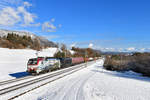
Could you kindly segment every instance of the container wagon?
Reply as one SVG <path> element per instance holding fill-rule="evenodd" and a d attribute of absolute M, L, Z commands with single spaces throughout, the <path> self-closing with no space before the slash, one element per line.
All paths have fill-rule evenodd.
<path fill-rule="evenodd" d="M 74 57 L 76 58 L 71 58 L 72 60 L 72 65 L 74 65 L 79 64 L 84 62 L 84 58 L 82 57 Z"/>
<path fill-rule="evenodd" d="M 89 58 L 84 58 L 84 62 L 88 62 L 89 60 Z"/>
<path fill-rule="evenodd" d="M 60 62 L 61 69 L 62 68 L 68 67 L 72 65 L 72 59 L 70 58 L 59 58 Z"/>

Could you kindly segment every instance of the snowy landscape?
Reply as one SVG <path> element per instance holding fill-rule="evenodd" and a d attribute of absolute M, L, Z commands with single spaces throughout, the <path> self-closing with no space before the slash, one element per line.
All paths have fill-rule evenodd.
<path fill-rule="evenodd" d="M 150 78 L 139 76 L 141 75 L 133 72 L 127 72 L 123 73 L 107 71 L 103 68 L 104 59 L 103 61 L 102 59 L 97 61 L 92 65 L 87 67 L 71 75 L 55 81 L 35 90 L 28 93 L 15 99 L 16 100 L 149 100 L 150 98 L 149 91 L 150 93 Z"/>
<path fill-rule="evenodd" d="M 57 48 L 53 48 L 43 49 L 42 51 L 38 52 L 35 50 L 29 49 L 14 49 L 0 48 L 0 77 L 1 75 L 0 79 L 1 81 L 17 78 L 24 76 L 27 76 L 28 74 L 27 72 L 26 74 L 27 67 L 27 63 L 30 58 L 36 58 L 37 56 L 42 57 L 47 57 L 45 56 L 52 57 L 53 57 L 56 52 L 57 52 Z M 38 56 L 37 54 L 38 53 Z"/>
<path fill-rule="evenodd" d="M 150 100 L 150 24 L 150 0 L 0 0 L 0 100 Z"/>
<path fill-rule="evenodd" d="M 93 64 L 70 75 L 64 77 L 48 84 L 36 89 L 14 99 L 17 100 L 149 100 L 150 98 L 149 91 L 150 93 L 150 78 L 141 76 L 142 75 L 131 71 L 124 72 L 124 73 L 113 71 L 108 71 L 104 69 L 103 70 L 104 59 L 100 59 L 96 61 L 95 60 Z M 0 65 L 0 70 L 1 78 L 0 76 L 1 81 L 7 80 L 9 79 L 13 79 L 25 76 L 29 76 L 27 75 L 29 74 L 25 73 L 26 69 L 26 64 L 29 58 L 32 57 L 36 57 L 36 51 L 32 50 L 17 50 L 1 48 L 0 51 L 1 60 Z M 49 52 L 51 51 L 51 53 L 47 53 L 50 57 L 51 56 L 56 52 L 56 48 L 52 48 L 50 49 L 44 50 L 41 53 L 45 54 L 47 50 Z"/>

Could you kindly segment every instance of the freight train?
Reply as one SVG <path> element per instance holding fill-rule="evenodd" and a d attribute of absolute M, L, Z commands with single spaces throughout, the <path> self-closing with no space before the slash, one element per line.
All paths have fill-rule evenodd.
<path fill-rule="evenodd" d="M 48 72 L 58 69 L 67 67 L 78 64 L 83 63 L 89 61 L 89 58 L 78 57 L 70 58 L 61 58 L 45 57 L 39 57 L 37 58 L 33 58 L 28 60 L 27 67 L 27 72 L 31 73 L 38 74 L 44 72 Z"/>

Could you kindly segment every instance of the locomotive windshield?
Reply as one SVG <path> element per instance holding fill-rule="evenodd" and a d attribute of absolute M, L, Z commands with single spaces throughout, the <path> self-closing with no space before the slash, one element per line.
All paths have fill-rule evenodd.
<path fill-rule="evenodd" d="M 29 59 L 28 64 L 29 65 L 36 65 L 37 63 L 37 58 L 33 59 Z"/>

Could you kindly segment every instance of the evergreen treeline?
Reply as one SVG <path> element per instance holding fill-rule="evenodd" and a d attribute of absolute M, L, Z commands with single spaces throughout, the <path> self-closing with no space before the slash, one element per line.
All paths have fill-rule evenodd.
<path fill-rule="evenodd" d="M 29 36 L 24 35 L 22 36 L 16 34 L 10 33 L 8 33 L 8 35 L 4 37 L 0 37 L 0 47 L 14 49 L 20 49 L 29 48 L 37 50 L 40 50 L 41 49 L 40 42 L 36 39 L 31 39 L 31 37 Z"/>

